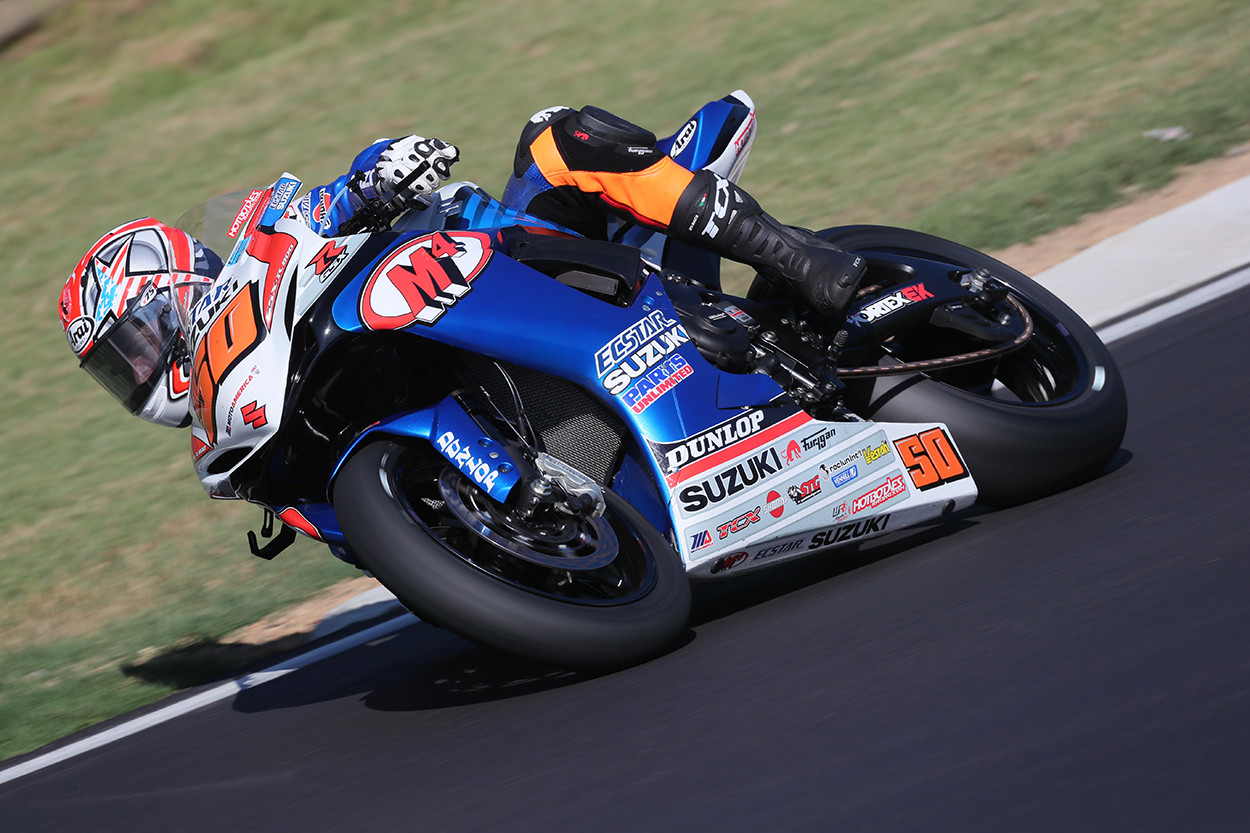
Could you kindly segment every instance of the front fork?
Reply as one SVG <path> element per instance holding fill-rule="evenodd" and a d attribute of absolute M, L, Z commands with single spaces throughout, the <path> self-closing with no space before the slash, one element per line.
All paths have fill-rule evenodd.
<path fill-rule="evenodd" d="M 519 518 L 529 519 L 546 510 L 554 510 L 568 518 L 589 518 L 603 513 L 604 501 L 600 487 L 578 471 L 532 447 L 523 438 L 504 438 L 493 421 L 471 412 L 455 394 L 429 407 L 394 415 L 371 425 L 356 438 L 341 457 L 334 473 L 358 446 L 373 436 L 407 437 L 425 440 L 468 479 Z"/>

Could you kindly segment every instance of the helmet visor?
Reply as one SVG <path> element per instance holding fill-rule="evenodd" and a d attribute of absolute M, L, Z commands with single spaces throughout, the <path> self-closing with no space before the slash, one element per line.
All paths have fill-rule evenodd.
<path fill-rule="evenodd" d="M 81 366 L 133 414 L 138 415 L 158 385 L 163 384 L 172 365 L 173 355 L 182 337 L 168 289 L 159 289 L 142 293 L 110 328 L 98 338 L 92 348 L 82 359 Z"/>

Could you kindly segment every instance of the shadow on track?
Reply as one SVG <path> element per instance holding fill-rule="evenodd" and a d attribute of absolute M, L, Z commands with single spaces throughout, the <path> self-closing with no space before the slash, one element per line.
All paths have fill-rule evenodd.
<path fill-rule="evenodd" d="M 382 711 L 417 711 L 456 708 L 554 690 L 606 676 L 541 664 L 487 649 L 427 623 L 414 621 L 412 625 L 353 649 L 239 692 L 232 705 L 236 711 L 251 713 L 294 708 L 346 698 L 359 698 L 367 708 Z M 977 518 L 991 510 L 975 507 L 946 521 L 889 535 L 869 544 L 837 550 L 740 577 L 695 586 L 691 626 L 667 655 L 677 655 L 697 638 L 698 627 L 911 551 L 978 525 Z M 124 673 L 184 687 L 227 679 L 234 675 L 260 672 L 317 645 L 306 645 L 276 656 L 271 652 L 239 670 L 247 649 L 207 641 L 169 651 L 144 663 L 126 667 Z"/>

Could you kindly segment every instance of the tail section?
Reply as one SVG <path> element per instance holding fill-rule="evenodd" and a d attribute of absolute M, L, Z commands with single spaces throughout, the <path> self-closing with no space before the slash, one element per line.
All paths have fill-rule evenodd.
<path fill-rule="evenodd" d="M 689 170 L 708 169 L 736 183 L 744 167 L 755 137 L 756 119 L 756 108 L 748 94 L 740 89 L 717 101 L 710 102 L 699 110 L 675 133 L 658 141 L 656 145 Z"/>

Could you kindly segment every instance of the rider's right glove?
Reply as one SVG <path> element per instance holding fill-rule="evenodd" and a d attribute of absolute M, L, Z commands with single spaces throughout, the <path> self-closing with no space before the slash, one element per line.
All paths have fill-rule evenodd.
<path fill-rule="evenodd" d="M 372 173 L 372 185 L 377 195 L 390 198 L 398 184 L 415 171 L 417 175 L 398 197 L 403 204 L 411 204 L 432 193 L 444 182 L 450 178 L 450 168 L 459 158 L 459 151 L 455 146 L 436 138 L 427 139 L 420 136 L 412 135 L 391 142 L 381 154 Z"/>

